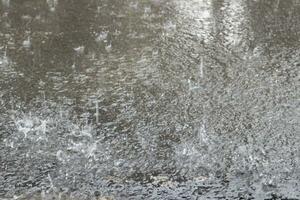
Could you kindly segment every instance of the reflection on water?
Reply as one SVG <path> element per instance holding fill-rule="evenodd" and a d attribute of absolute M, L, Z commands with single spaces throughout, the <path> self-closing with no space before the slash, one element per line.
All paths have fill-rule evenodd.
<path fill-rule="evenodd" d="M 299 39 L 300 4 L 294 0 L 238 1 L 216 0 L 205 1 L 115 0 L 86 1 L 58 0 L 2 0 L 0 5 L 0 110 L 2 114 L 0 118 L 0 197 L 9 198 L 56 198 L 90 199 L 95 196 L 112 196 L 117 199 L 125 199 L 131 196 L 135 199 L 174 199 L 201 195 L 205 198 L 265 198 L 272 194 L 297 198 L 299 193 L 297 186 L 299 175 L 299 94 Z"/>

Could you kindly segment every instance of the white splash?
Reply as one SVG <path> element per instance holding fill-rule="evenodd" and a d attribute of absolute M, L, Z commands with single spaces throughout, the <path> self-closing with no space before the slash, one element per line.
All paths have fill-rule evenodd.
<path fill-rule="evenodd" d="M 50 121 L 46 119 L 42 119 L 36 116 L 31 116 L 30 112 L 29 115 L 24 115 L 23 117 L 16 120 L 15 119 L 15 124 L 18 131 L 20 133 L 24 134 L 24 139 L 28 138 L 28 139 L 36 141 L 45 140 L 47 140 L 47 134 L 46 136 L 47 129 L 47 125 L 49 122 Z"/>
<path fill-rule="evenodd" d="M 57 160 L 63 163 L 65 163 L 66 159 L 63 151 L 62 150 L 58 150 L 56 154 L 56 158 L 59 159 Z"/>
<path fill-rule="evenodd" d="M 0 51 L 1 50 L 4 49 L 4 55 L 0 57 L 0 66 L 4 66 L 8 65 L 9 61 L 8 57 L 7 56 L 7 47 L 3 47 L 5 46 L 1 47 Z"/>
<path fill-rule="evenodd" d="M 43 140 L 47 140 L 46 132 L 47 130 L 47 120 L 40 120 L 40 125 L 36 128 L 32 130 L 38 131 L 39 135 L 37 139 L 37 141 Z"/>
<path fill-rule="evenodd" d="M 5 65 L 7 62 L 8 61 L 4 58 L 0 58 L 0 66 L 3 65 Z"/>
<path fill-rule="evenodd" d="M 47 126 L 47 120 L 42 120 L 41 123 L 41 129 L 43 134 L 45 135 L 46 134 Z"/>
<path fill-rule="evenodd" d="M 81 54 L 83 54 L 85 49 L 85 47 L 83 46 L 79 46 L 75 48 L 74 47 L 74 51 L 76 51 L 76 53 Z"/>
<path fill-rule="evenodd" d="M 28 134 L 32 129 L 33 131 L 34 125 L 34 121 L 30 118 L 25 117 L 27 118 L 19 120 L 16 123 L 17 130 L 24 134 L 24 138 L 27 138 Z"/>
<path fill-rule="evenodd" d="M 85 125 L 87 126 L 83 126 L 81 129 L 80 134 L 82 136 L 86 136 L 90 138 L 92 138 L 92 134 L 91 133 L 93 129 L 94 128 L 90 125 Z"/>
<path fill-rule="evenodd" d="M 193 144 L 188 142 L 188 143 L 183 144 L 180 152 L 178 152 L 180 155 L 185 156 L 190 156 L 197 155 L 198 153 L 198 152 Z"/>
<path fill-rule="evenodd" d="M 49 8 L 51 12 L 54 12 L 56 9 L 58 2 L 58 0 L 47 0 L 47 3 Z"/>
<path fill-rule="evenodd" d="M 170 21 L 168 21 L 164 24 L 164 28 L 166 32 L 174 32 L 172 31 L 176 30 L 177 26 L 174 22 Z"/>
<path fill-rule="evenodd" d="M 97 42 L 105 41 L 107 39 L 108 33 L 109 32 L 103 32 L 105 31 L 101 32 L 100 32 L 97 37 L 96 39 L 96 43 Z"/>
<path fill-rule="evenodd" d="M 105 46 L 105 50 L 108 52 L 110 52 L 112 50 L 112 46 L 110 42 L 109 44 Z"/>
<path fill-rule="evenodd" d="M 53 182 L 53 181 L 49 173 L 48 172 L 48 177 L 50 184 L 51 189 L 54 189 L 55 188 Z"/>
<path fill-rule="evenodd" d="M 97 143 L 95 143 L 93 144 L 87 148 L 87 150 L 86 154 L 87 158 L 94 158 L 95 160 L 96 157 L 95 152 L 97 149 Z"/>
<path fill-rule="evenodd" d="M 193 84 L 191 79 L 188 79 L 188 85 L 189 91 L 191 91 L 201 88 L 198 86 L 196 86 Z"/>
<path fill-rule="evenodd" d="M 31 47 L 31 39 L 29 36 L 27 39 L 23 41 L 22 46 L 23 44 L 23 47 L 27 49 Z"/>

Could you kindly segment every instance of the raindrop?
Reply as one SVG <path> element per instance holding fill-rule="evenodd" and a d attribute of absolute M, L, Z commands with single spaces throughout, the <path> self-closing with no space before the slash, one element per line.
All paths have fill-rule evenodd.
<path fill-rule="evenodd" d="M 200 143 L 205 144 L 209 143 L 208 142 L 208 136 L 207 136 L 205 124 L 202 124 L 200 128 L 199 129 L 198 133 L 198 137 L 200 141 Z"/>
<path fill-rule="evenodd" d="M 96 104 L 95 106 L 95 110 L 96 124 L 100 123 L 99 122 L 99 108 L 98 101 L 96 101 L 95 104 Z"/>
<path fill-rule="evenodd" d="M 203 70 L 204 68 L 204 63 L 202 55 L 200 59 L 199 73 L 200 78 L 203 78 L 204 76 Z"/>

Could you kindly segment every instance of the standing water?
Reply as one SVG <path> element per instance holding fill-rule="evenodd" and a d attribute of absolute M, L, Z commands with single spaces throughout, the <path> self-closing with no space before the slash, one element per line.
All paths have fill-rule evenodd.
<path fill-rule="evenodd" d="M 86 0 L 82 1 L 60 0 L 1 0 L 0 8 L 0 199 L 74 199 L 78 200 L 91 199 L 248 199 L 300 199 L 300 82 L 299 78 L 300 64 L 300 2 L 293 0 L 169 0 Z"/>

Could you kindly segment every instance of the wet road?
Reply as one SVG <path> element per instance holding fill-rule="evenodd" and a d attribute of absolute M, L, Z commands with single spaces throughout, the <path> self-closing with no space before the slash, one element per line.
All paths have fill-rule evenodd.
<path fill-rule="evenodd" d="M 263 199 L 300 198 L 300 106 L 299 72 L 300 68 L 300 2 L 296 0 L 175 0 L 171 1 L 153 0 L 1 0 L 0 7 L 0 199 L 106 199 L 166 199 Z"/>

